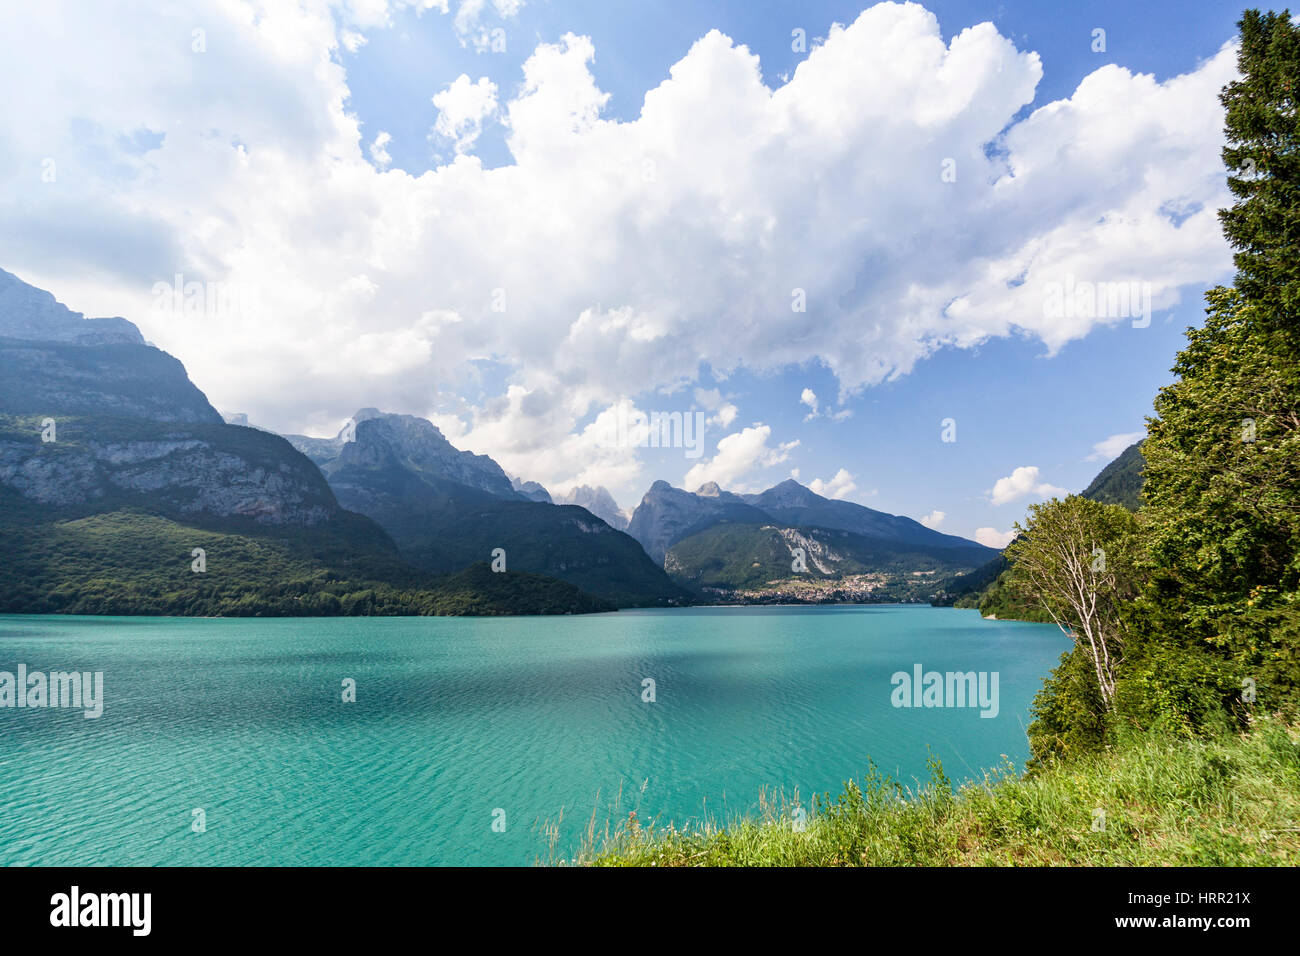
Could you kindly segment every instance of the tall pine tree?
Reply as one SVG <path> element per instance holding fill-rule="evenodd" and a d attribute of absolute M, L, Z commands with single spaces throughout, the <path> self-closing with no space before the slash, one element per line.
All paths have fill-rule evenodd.
<path fill-rule="evenodd" d="M 1288 11 L 1266 14 L 1250 9 L 1240 21 L 1239 80 L 1227 84 L 1219 98 L 1226 109 L 1224 161 L 1229 171 L 1228 184 L 1237 201 L 1219 214 L 1227 238 L 1235 250 L 1234 260 L 1238 273 L 1234 284 L 1246 302 L 1264 307 L 1259 318 L 1295 356 L 1300 337 L 1300 185 L 1300 34 Z"/>
<path fill-rule="evenodd" d="M 1210 291 L 1205 327 L 1188 331 L 1188 343 L 1173 366 L 1179 380 L 1159 392 L 1143 451 L 1146 458 L 1143 518 L 1149 557 L 1147 599 L 1141 607 L 1149 657 L 1175 666 L 1180 659 L 1218 659 L 1217 679 L 1200 666 L 1188 670 L 1201 685 L 1213 685 L 1235 709 L 1257 695 L 1256 707 L 1294 711 L 1300 694 L 1300 360 L 1300 127 L 1296 101 L 1300 88 L 1300 34 L 1289 15 L 1248 11 L 1240 22 L 1239 79 L 1224 88 L 1227 142 L 1223 154 L 1236 203 L 1219 214 L 1239 267 L 1234 286 Z"/>

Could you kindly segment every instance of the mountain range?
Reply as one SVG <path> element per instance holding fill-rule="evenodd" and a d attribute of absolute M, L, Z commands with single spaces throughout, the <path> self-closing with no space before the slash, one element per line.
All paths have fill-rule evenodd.
<path fill-rule="evenodd" d="M 499 548 L 506 567 L 545 575 L 569 582 L 594 596 L 624 606 L 688 603 L 690 595 L 648 557 L 636 541 L 583 508 L 537 500 L 528 488 L 520 490 L 491 458 L 455 449 L 433 424 L 423 419 L 362 409 L 335 439 L 325 440 L 288 435 L 290 441 L 317 464 L 342 506 L 373 519 L 390 534 L 404 556 L 420 569 L 444 574 L 478 560 L 491 560 Z"/>
<path fill-rule="evenodd" d="M 334 438 L 274 434 L 235 414 L 223 419 L 175 358 L 148 344 L 133 324 L 122 318 L 89 319 L 0 269 L 0 546 L 5 556 L 0 609 L 222 614 L 389 613 L 534 613 L 685 604 L 702 600 L 868 600 L 924 598 L 940 579 L 975 568 L 997 552 L 853 502 L 825 498 L 790 479 L 758 494 L 732 494 L 711 483 L 691 493 L 656 481 L 628 519 L 606 488 L 583 485 L 553 496 L 539 483 L 510 476 L 491 457 L 458 449 L 428 420 L 363 407 Z M 807 567 L 792 569 L 801 551 Z"/>
<path fill-rule="evenodd" d="M 653 484 L 633 514 L 628 530 L 678 583 L 709 599 L 750 602 L 927 600 L 941 581 L 987 563 L 997 552 L 969 540 L 937 532 L 913 520 L 880 512 L 850 501 L 824 498 L 790 478 L 758 494 L 734 494 L 711 482 L 690 493 L 661 481 Z"/>
<path fill-rule="evenodd" d="M 371 518 L 341 506 L 320 467 L 283 438 L 263 430 L 226 423 L 174 358 L 153 347 L 124 319 L 87 319 L 9 273 L 0 270 L 0 555 L 0 611 L 187 614 L 553 613 L 612 609 L 614 605 L 566 582 L 509 568 L 503 575 L 487 572 L 487 551 L 435 574 L 407 559 L 387 532 Z M 491 480 L 494 462 L 455 453 L 456 476 Z"/>
<path fill-rule="evenodd" d="M 602 486 L 579 485 L 571 489 L 568 493 L 554 496 L 555 503 L 575 505 L 585 508 L 614 528 L 625 532 L 628 528 L 629 519 L 620 508 L 608 490 Z"/>

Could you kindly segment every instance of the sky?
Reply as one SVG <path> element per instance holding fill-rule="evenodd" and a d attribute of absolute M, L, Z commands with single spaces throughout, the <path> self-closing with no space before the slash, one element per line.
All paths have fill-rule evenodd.
<path fill-rule="evenodd" d="M 456 446 L 494 456 L 510 473 L 561 493 L 579 484 L 603 485 L 629 510 L 654 480 L 748 492 L 794 477 L 816 490 L 1000 547 L 1030 502 L 1080 489 L 1141 431 L 1188 326 L 1201 322 L 1203 291 L 1233 275 L 1215 211 L 1226 203 L 1219 89 L 1234 77 L 1236 4 L 965 2 L 915 4 L 738 0 L 382 0 L 176 3 L 151 12 L 134 3 L 53 3 L 0 8 L 0 86 L 11 92 L 0 118 L 0 265 L 87 315 L 123 315 L 179 360 L 217 408 L 278 432 L 332 435 L 362 406 L 430 418 Z M 651 448 L 640 415 L 703 425 Z"/>

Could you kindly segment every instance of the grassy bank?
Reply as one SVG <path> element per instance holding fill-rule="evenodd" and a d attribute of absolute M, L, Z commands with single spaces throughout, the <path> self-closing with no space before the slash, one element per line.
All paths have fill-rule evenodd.
<path fill-rule="evenodd" d="M 1010 767 L 955 790 L 934 761 L 928 784 L 908 790 L 872 771 L 848 783 L 834 801 L 826 797 L 803 804 L 808 813 L 802 830 L 797 829 L 795 801 L 763 799 L 759 817 L 689 832 L 641 825 L 632 817 L 602 834 L 589 834 L 586 849 L 575 862 L 603 866 L 736 866 L 1235 865 L 1300 865 L 1300 732 L 1271 720 L 1259 720 L 1248 735 L 1188 741 L 1152 734 L 1102 754 L 1090 755 L 1022 779 Z"/>

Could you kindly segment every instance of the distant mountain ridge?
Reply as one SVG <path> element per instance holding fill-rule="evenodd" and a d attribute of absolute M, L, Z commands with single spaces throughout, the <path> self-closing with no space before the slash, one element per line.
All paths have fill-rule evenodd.
<path fill-rule="evenodd" d="M 940 582 L 957 570 L 972 568 L 984 559 L 987 550 L 975 544 L 965 547 L 923 545 L 870 537 L 850 531 L 820 527 L 800 527 L 723 522 L 675 543 L 668 552 L 664 565 L 674 579 L 696 591 L 732 603 L 830 603 L 928 600 Z"/>
<path fill-rule="evenodd" d="M 58 303 L 51 294 L 33 287 L 0 269 L 0 409 L 9 414 L 118 416 L 163 422 L 222 423 L 222 418 L 190 381 L 180 361 L 146 343 L 136 326 L 122 318 L 88 319 Z"/>
<path fill-rule="evenodd" d="M 775 520 L 793 525 L 823 527 L 847 531 L 869 537 L 931 547 L 969 548 L 982 546 L 970 540 L 930 529 L 913 519 L 877 511 L 853 502 L 820 496 L 793 479 L 788 479 L 760 494 L 743 496 L 745 501 L 765 512 Z"/>
<path fill-rule="evenodd" d="M 52 294 L 25 283 L 12 274 L 0 268 L 0 338 L 8 338 L 79 345 L 146 344 L 136 325 L 121 317 L 86 318 L 83 313 L 74 312 L 56 300 Z"/>
<path fill-rule="evenodd" d="M 608 490 L 602 486 L 579 485 L 573 488 L 566 494 L 554 496 L 554 503 L 576 505 L 584 508 L 603 520 L 612 527 L 621 531 L 627 531 L 629 520 Z"/>
<path fill-rule="evenodd" d="M 522 491 L 490 457 L 457 450 L 427 420 L 363 409 L 335 440 L 288 436 L 299 448 L 317 462 L 342 506 L 372 518 L 391 535 L 406 558 L 429 572 L 446 573 L 476 561 L 487 561 L 499 548 L 509 569 L 559 578 L 599 598 L 622 606 L 688 603 L 689 595 L 646 555 L 637 542 L 583 508 L 534 500 L 527 489 Z"/>
<path fill-rule="evenodd" d="M 767 514 L 738 496 L 721 490 L 714 483 L 704 486 L 695 494 L 671 486 L 666 480 L 655 481 L 634 511 L 628 526 L 628 534 L 639 541 L 651 558 L 662 565 L 669 546 L 721 522 L 746 523 L 762 523 L 772 520 Z"/>
<path fill-rule="evenodd" d="M 383 414 L 374 409 L 362 409 L 354 417 L 354 439 L 343 442 L 336 458 L 323 464 L 322 469 L 328 477 L 348 468 L 369 468 L 400 467 L 437 481 L 451 481 L 506 500 L 525 499 L 525 495 L 515 491 L 511 481 L 502 468 L 490 457 L 456 449 L 431 422 L 411 415 Z"/>
<path fill-rule="evenodd" d="M 0 483 L 29 501 L 48 506 L 136 506 L 217 519 L 251 519 L 262 524 L 314 524 L 329 520 L 340 509 L 319 471 L 276 435 L 226 424 L 175 358 L 147 344 L 134 325 L 122 319 L 88 321 L 55 301 L 53 297 L 4 272 L 0 276 L 0 406 Z M 42 421 L 55 423 L 48 441 L 42 439 Z M 91 332 L 80 334 L 77 324 L 90 323 Z"/>
<path fill-rule="evenodd" d="M 438 480 L 448 480 L 507 499 L 528 498 L 526 494 L 516 491 L 505 471 L 490 457 L 456 449 L 430 421 L 415 416 L 383 413 L 373 408 L 364 408 L 357 411 L 350 421 L 334 438 L 324 439 L 292 434 L 283 436 L 296 448 L 314 461 L 328 475 L 348 466 L 369 467 L 403 467 Z"/>
<path fill-rule="evenodd" d="M 883 513 L 852 502 L 825 498 L 790 478 L 763 492 L 743 495 L 725 491 L 712 481 L 689 493 L 659 480 L 650 488 L 632 516 L 629 531 L 676 581 L 708 600 L 747 603 L 814 603 L 928 599 L 939 581 L 981 565 L 997 552 L 966 539 L 936 532 L 911 519 Z"/>
<path fill-rule="evenodd" d="M 87 319 L 7 272 L 0 272 L 0 555 L 0 612 L 140 614 L 284 615 L 573 612 L 611 610 L 613 605 L 560 580 L 469 567 L 486 556 L 465 560 L 439 579 L 405 560 L 388 534 L 371 519 L 342 508 L 320 468 L 282 437 L 263 430 L 225 423 L 175 358 L 147 344 L 134 325 L 122 319 Z M 463 454 L 430 441 L 424 465 L 444 453 L 469 480 L 506 480 L 489 460 Z"/>
<path fill-rule="evenodd" d="M 525 481 L 511 476 L 512 488 L 518 493 L 531 500 L 546 503 L 556 503 L 545 487 L 534 481 Z"/>
<path fill-rule="evenodd" d="M 742 495 L 726 492 L 711 482 L 691 493 L 656 480 L 633 514 L 628 530 L 654 559 L 662 563 L 670 546 L 720 523 L 772 523 L 794 527 L 818 527 L 846 531 L 876 539 L 926 547 L 983 548 L 975 542 L 929 529 L 912 519 L 876 511 L 859 504 L 821 496 L 790 478 L 763 492 Z"/>

